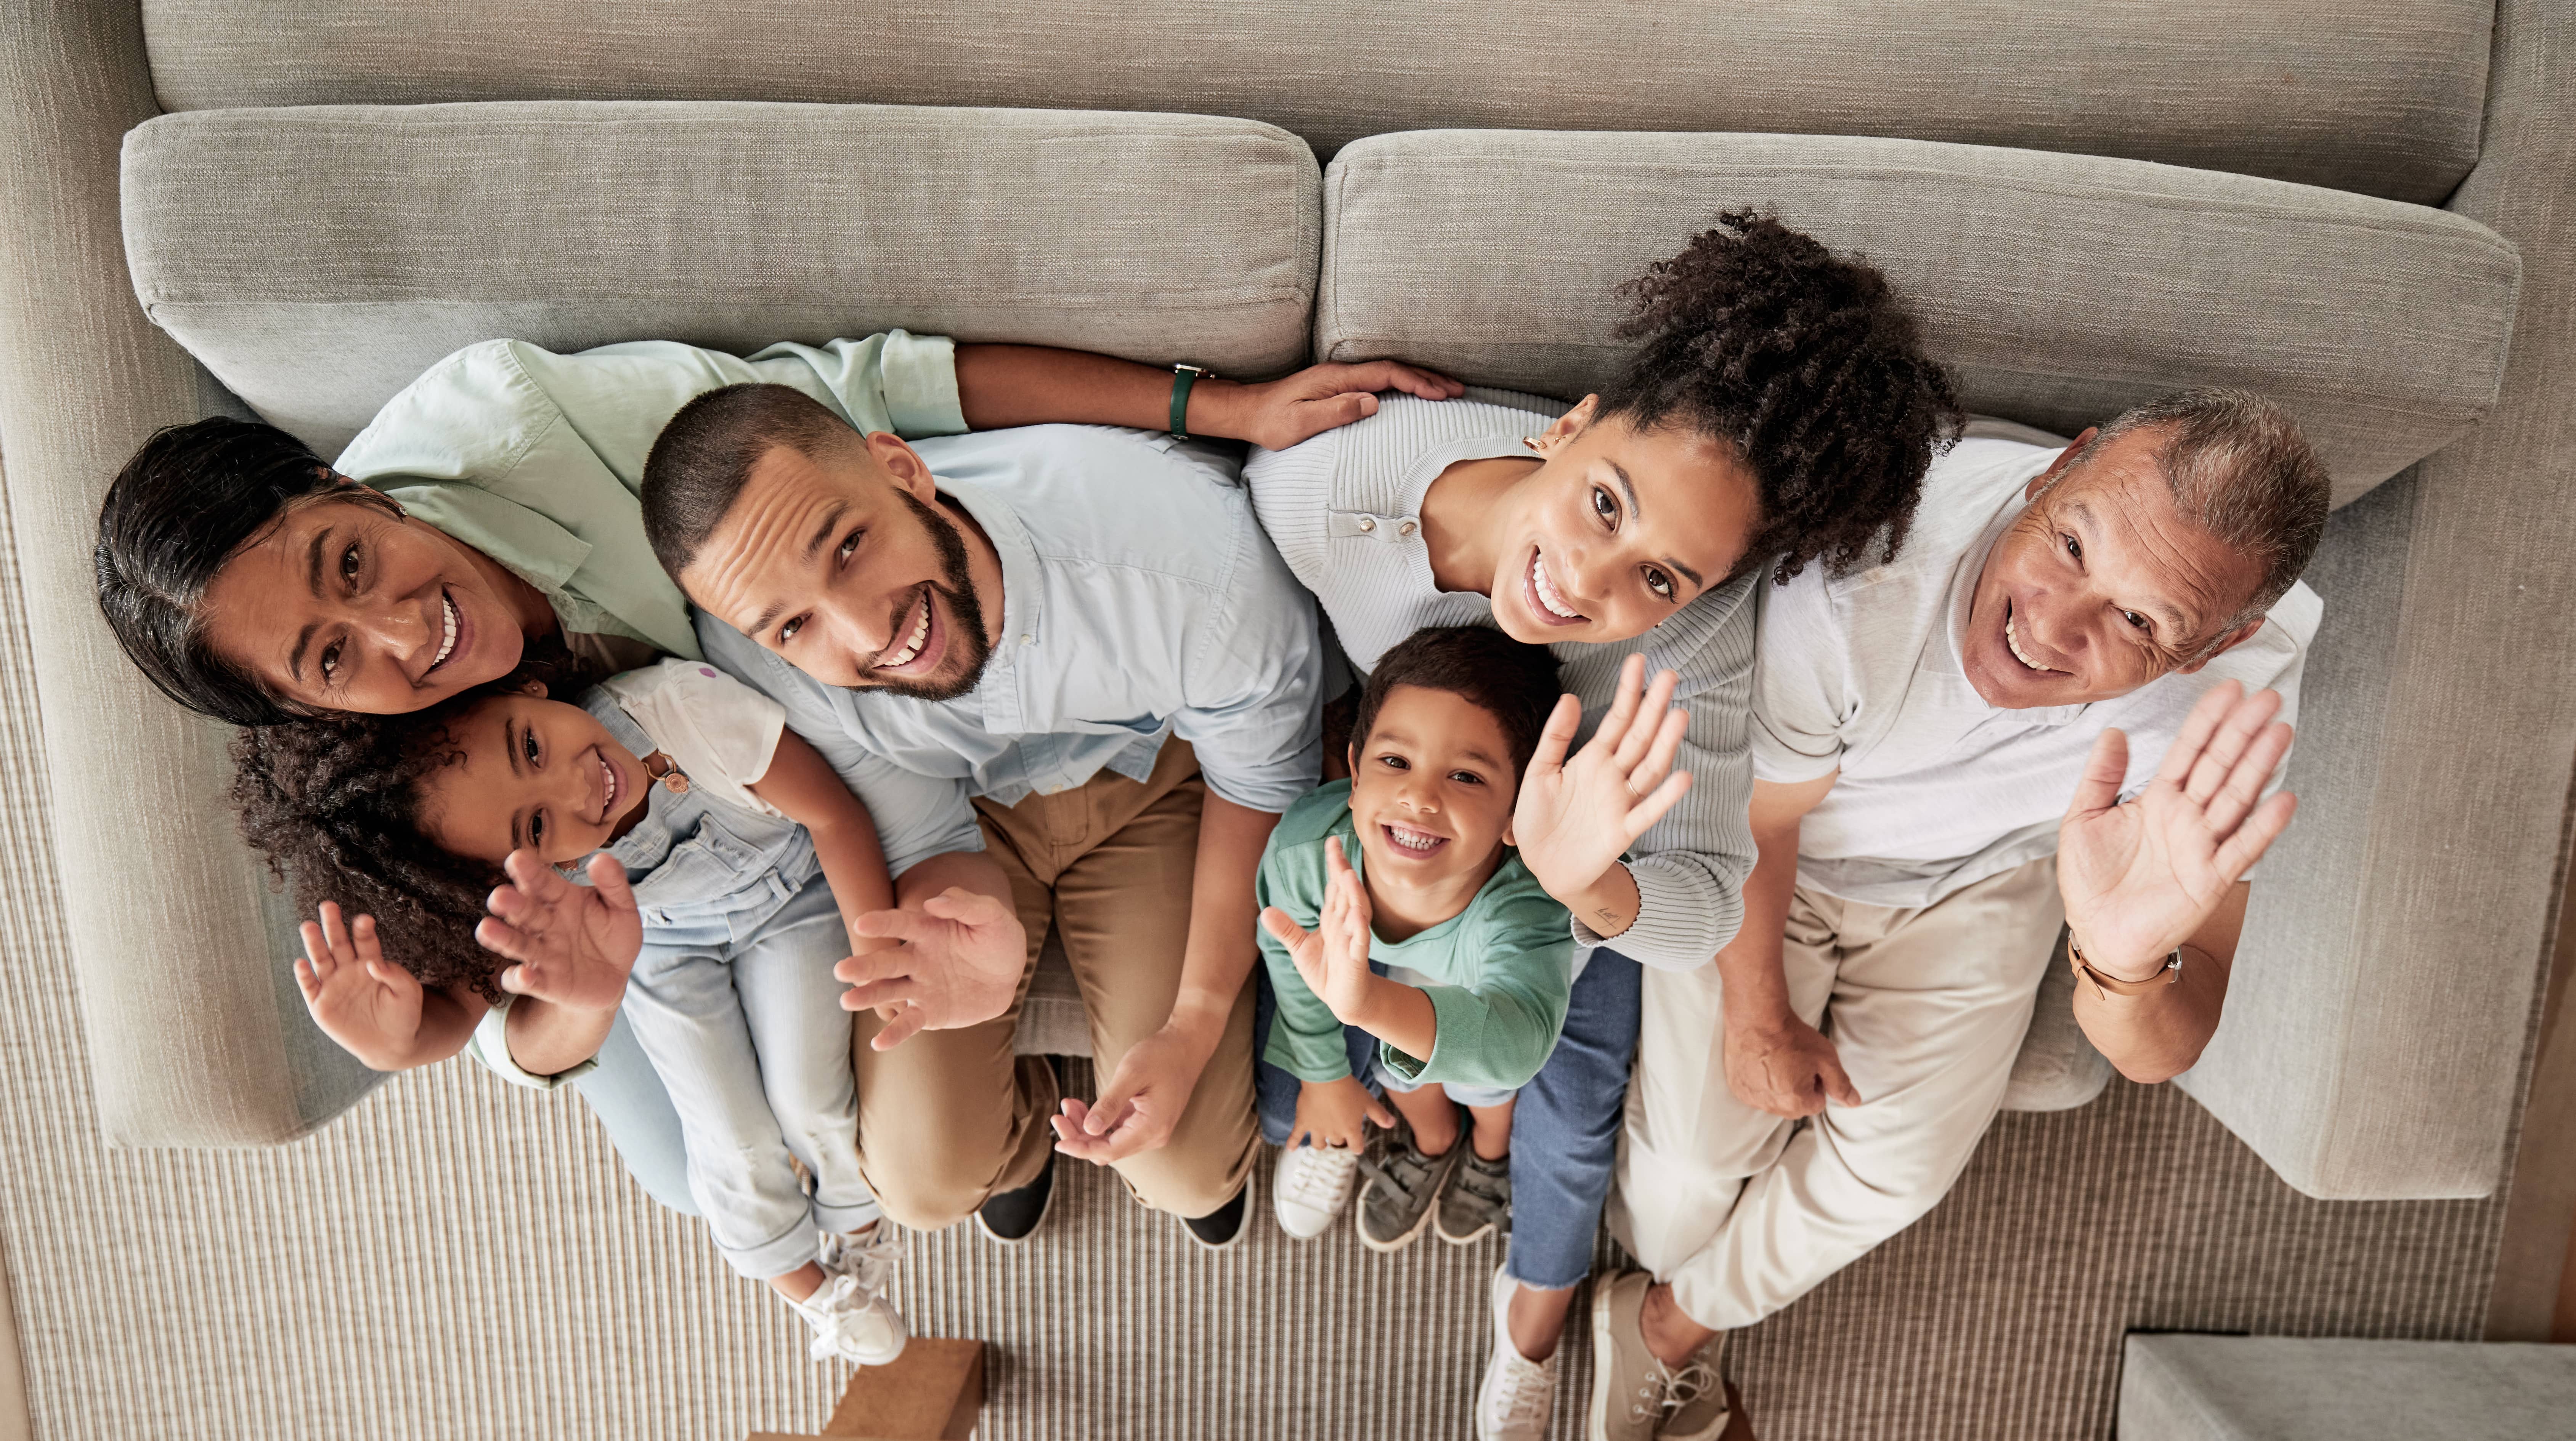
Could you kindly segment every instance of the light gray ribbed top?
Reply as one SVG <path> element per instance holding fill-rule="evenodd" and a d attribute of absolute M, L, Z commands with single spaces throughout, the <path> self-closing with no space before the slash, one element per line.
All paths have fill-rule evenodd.
<path fill-rule="evenodd" d="M 1293 572 L 1319 599 L 1353 664 L 1365 671 L 1392 645 L 1424 626 L 1494 623 L 1487 596 L 1438 590 L 1421 534 L 1419 507 L 1432 482 L 1459 461 L 1526 454 L 1521 441 L 1565 409 L 1555 402 L 1507 392 L 1473 389 L 1462 399 L 1441 402 L 1386 396 L 1377 415 L 1278 452 L 1255 449 L 1245 471 L 1259 519 Z M 1747 821 L 1751 784 L 1749 716 L 1756 616 L 1752 596 L 1758 576 L 1737 578 L 1705 594 L 1634 641 L 1616 644 L 1562 643 L 1553 646 L 1566 685 L 1585 705 L 1583 738 L 1588 738 L 1611 702 L 1621 665 L 1629 654 L 1643 652 L 1651 668 L 1675 670 L 1691 721 L 1677 764 L 1693 776 L 1692 790 L 1631 850 L 1630 867 L 1641 893 L 1640 915 L 1628 931 L 1605 942 L 1642 963 L 1676 971 L 1702 966 L 1736 933 L 1742 916 L 1741 886 L 1756 856 Z M 1606 943 L 1577 918 L 1574 935 L 1585 946 Z"/>

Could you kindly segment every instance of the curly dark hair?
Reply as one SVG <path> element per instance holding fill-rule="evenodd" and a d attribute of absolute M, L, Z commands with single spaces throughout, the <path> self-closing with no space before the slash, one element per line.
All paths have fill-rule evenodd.
<path fill-rule="evenodd" d="M 1949 375 L 1922 351 L 1919 322 L 1879 271 L 1859 257 L 1838 257 L 1817 240 L 1764 213 L 1737 210 L 1621 289 L 1634 308 L 1619 335 L 1642 342 L 1622 373 L 1601 395 L 1600 415 L 1621 417 L 1640 430 L 1676 424 L 1731 443 L 1759 487 L 1761 524 L 1738 569 L 1772 563 L 1782 585 L 1814 560 L 1835 576 L 1893 559 L 1910 529 L 1928 465 L 1964 423 Z"/>
<path fill-rule="evenodd" d="M 461 757 L 450 728 L 470 707 L 519 682 L 516 674 L 419 712 L 393 716 L 326 716 L 244 728 L 232 742 L 235 776 L 230 793 L 244 838 L 266 857 L 275 884 L 292 886 L 298 911 L 309 915 L 325 900 L 337 901 L 349 916 L 374 915 L 384 956 L 432 988 L 462 984 L 496 1005 L 503 998 L 496 979 L 509 962 L 482 948 L 471 936 L 489 893 L 503 878 L 498 867 L 450 854 L 430 840 L 421 821 L 421 781 Z"/>

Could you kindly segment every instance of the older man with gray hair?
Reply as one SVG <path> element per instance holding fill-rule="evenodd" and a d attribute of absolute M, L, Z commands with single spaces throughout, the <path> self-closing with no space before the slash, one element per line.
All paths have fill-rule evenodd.
<path fill-rule="evenodd" d="M 2288 822 L 2295 802 L 2276 790 L 2304 658 L 2322 607 L 2297 577 L 2318 544 L 2329 503 L 2326 472 L 2286 414 L 2257 395 L 2200 389 L 2146 405 L 2065 445 L 2023 428 L 1981 421 L 1930 470 L 1913 536 L 1893 562 L 1835 580 L 1812 570 L 1766 595 L 1755 684 L 1753 829 L 1759 852 L 1738 937 L 1699 971 L 1649 973 L 1613 1223 L 1647 1269 L 1614 1281 L 1594 1308 L 1597 1374 L 1588 1433 L 1598 1441 L 1715 1437 L 1728 1419 L 1714 1343 L 1788 1304 L 1928 1211 L 1953 1184 L 1998 1107 L 2061 925 L 2068 927 L 2079 1024 L 2125 1076 L 2151 1084 L 2191 1066 L 2217 1025 L 2256 860 Z"/>

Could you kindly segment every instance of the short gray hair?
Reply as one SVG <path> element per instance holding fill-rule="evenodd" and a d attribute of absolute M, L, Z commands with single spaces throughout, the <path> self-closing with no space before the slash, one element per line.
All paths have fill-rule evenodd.
<path fill-rule="evenodd" d="M 2252 598 L 2223 624 L 2210 643 L 2263 616 L 2298 579 L 2320 542 L 2330 506 L 2329 473 L 2288 413 L 2275 402 L 2247 390 L 2197 387 L 2132 408 L 2101 428 L 2093 449 L 2139 430 L 2161 430 L 2164 440 L 2154 456 L 2181 513 L 2235 551 L 2258 563 L 2262 575 Z"/>

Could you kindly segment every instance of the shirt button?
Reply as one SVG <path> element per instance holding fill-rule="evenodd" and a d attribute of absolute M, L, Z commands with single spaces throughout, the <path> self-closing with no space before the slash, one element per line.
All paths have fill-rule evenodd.
<path fill-rule="evenodd" d="M 1399 525 L 1399 534 L 1408 537 L 1412 536 L 1418 528 L 1417 522 L 1408 518 Z"/>
<path fill-rule="evenodd" d="M 1025 634 L 1020 637 L 1021 644 L 1025 645 L 1029 645 L 1034 643 L 1033 635 Z"/>
<path fill-rule="evenodd" d="M 1363 516 L 1357 522 L 1358 528 L 1363 532 L 1373 532 L 1376 527 L 1376 521 L 1373 517 Z"/>

